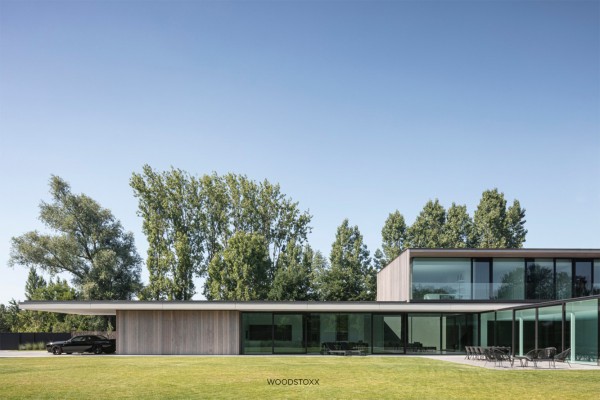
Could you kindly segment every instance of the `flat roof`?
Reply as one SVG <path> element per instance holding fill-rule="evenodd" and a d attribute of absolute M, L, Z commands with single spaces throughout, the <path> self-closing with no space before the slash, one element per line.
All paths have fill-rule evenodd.
<path fill-rule="evenodd" d="M 471 248 L 461 249 L 436 249 L 410 248 L 403 250 L 409 252 L 411 257 L 425 257 L 429 256 L 442 257 L 450 256 L 455 257 L 507 257 L 530 258 L 600 258 L 600 249 L 567 249 L 545 248 L 546 249 L 534 248 L 504 249 L 475 249 Z"/>
<path fill-rule="evenodd" d="M 445 303 L 437 302 L 425 304 L 421 303 L 393 302 L 322 302 L 288 301 L 277 302 L 267 301 L 231 302 L 219 301 L 26 301 L 19 303 L 19 307 L 24 310 L 53 312 L 70 314 L 91 315 L 116 315 L 116 311 L 211 311 L 280 312 L 438 312 L 445 313 L 484 312 L 525 305 L 529 303 L 466 303 Z"/>

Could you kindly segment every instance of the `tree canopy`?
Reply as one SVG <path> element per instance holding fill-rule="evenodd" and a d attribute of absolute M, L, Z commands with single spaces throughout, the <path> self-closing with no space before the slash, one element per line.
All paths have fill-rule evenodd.
<path fill-rule="evenodd" d="M 37 231 L 28 232 L 18 237 L 13 237 L 9 262 L 10 266 L 20 265 L 28 267 L 38 268 L 50 274 L 68 273 L 71 277 L 79 298 L 87 300 L 127 300 L 132 298 L 140 288 L 140 259 L 136 251 L 132 233 L 124 231 L 120 222 L 116 220 L 112 213 L 84 194 L 77 195 L 72 193 L 69 184 L 56 175 L 50 178 L 50 191 L 52 199 L 51 203 L 41 202 L 39 219 L 54 234 L 44 234 Z"/>
<path fill-rule="evenodd" d="M 336 237 L 331 249 L 330 258 L 330 267 L 323 271 L 322 283 L 320 287 L 322 299 L 329 301 L 350 301 L 375 300 L 374 288 L 375 274 L 367 248 L 363 242 L 363 238 L 357 226 L 351 226 L 346 218 L 337 229 Z"/>
<path fill-rule="evenodd" d="M 141 174 L 133 173 L 130 183 L 139 202 L 138 214 L 143 218 L 143 229 L 149 243 L 146 264 L 150 274 L 150 283 L 143 293 L 146 299 L 188 300 L 196 293 L 193 278 L 208 276 L 203 291 L 207 298 L 214 298 L 219 292 L 216 278 L 224 282 L 229 278 L 215 270 L 222 267 L 226 273 L 232 272 L 228 263 L 244 257 L 242 242 L 250 240 L 253 246 L 258 244 L 256 237 L 260 236 L 269 263 L 265 267 L 264 283 L 268 286 L 272 284 L 279 268 L 285 268 L 290 257 L 281 257 L 290 242 L 302 247 L 306 241 L 310 228 L 311 215 L 306 211 L 301 211 L 298 205 L 281 192 L 280 186 L 266 180 L 260 183 L 249 179 L 245 176 L 230 173 L 223 176 L 215 174 L 196 177 L 176 168 L 159 173 L 146 164 Z M 259 295 L 265 300 L 269 294 L 258 287 L 249 289 L 251 296 Z M 226 253 L 228 246 L 234 243 L 241 247 Z M 232 243 L 231 239 L 241 231 L 251 236 L 238 235 Z M 240 276 L 231 276 L 235 280 Z"/>

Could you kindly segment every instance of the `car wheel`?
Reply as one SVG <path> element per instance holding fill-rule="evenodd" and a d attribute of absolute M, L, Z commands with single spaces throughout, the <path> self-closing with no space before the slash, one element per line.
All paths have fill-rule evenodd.
<path fill-rule="evenodd" d="M 59 347 L 57 346 L 53 348 L 53 354 L 56 355 L 60 355 L 62 353 L 62 349 Z"/>
<path fill-rule="evenodd" d="M 102 354 L 103 351 L 101 346 L 98 346 L 94 348 L 93 353 L 99 355 L 97 354 Z"/>

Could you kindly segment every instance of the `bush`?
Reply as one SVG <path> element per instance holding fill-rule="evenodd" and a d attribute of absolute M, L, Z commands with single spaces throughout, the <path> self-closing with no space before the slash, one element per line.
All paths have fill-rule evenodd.
<path fill-rule="evenodd" d="M 28 343 L 20 344 L 19 346 L 19 350 L 25 351 L 36 350 L 44 350 L 46 349 L 45 344 L 44 342 L 38 342 L 36 343 Z"/>

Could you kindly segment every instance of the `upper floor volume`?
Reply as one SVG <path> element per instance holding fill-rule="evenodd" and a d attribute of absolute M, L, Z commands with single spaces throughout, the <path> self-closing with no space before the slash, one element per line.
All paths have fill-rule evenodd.
<path fill-rule="evenodd" d="M 377 274 L 377 301 L 438 302 L 458 302 L 462 301 L 483 302 L 495 301 L 512 302 L 555 300 L 574 298 L 600 294 L 600 249 L 407 249 Z"/>

